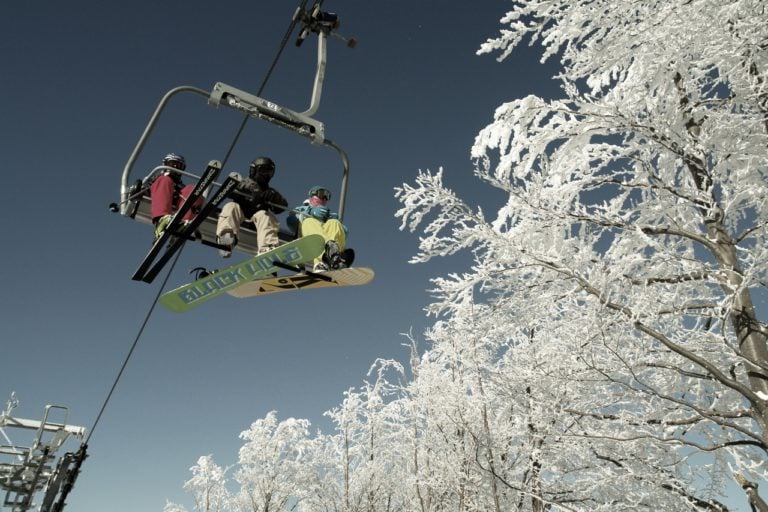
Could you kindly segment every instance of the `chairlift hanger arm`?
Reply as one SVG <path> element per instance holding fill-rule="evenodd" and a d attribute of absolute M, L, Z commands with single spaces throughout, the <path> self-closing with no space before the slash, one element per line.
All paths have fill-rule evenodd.
<path fill-rule="evenodd" d="M 322 144 L 324 139 L 324 124 L 310 117 L 319 107 L 325 72 L 327 53 L 327 43 L 325 34 L 321 32 L 318 38 L 318 56 L 311 103 L 309 108 L 304 113 L 298 113 L 269 101 L 222 83 L 217 83 L 210 94 L 205 90 L 191 86 L 180 86 L 172 89 L 163 96 L 129 158 L 124 168 L 121 183 L 121 198 L 119 209 L 121 215 L 128 216 L 130 211 L 130 204 L 131 172 L 136 160 L 143 149 L 161 114 L 172 97 L 184 92 L 199 94 L 208 98 L 209 105 L 218 106 L 222 104 L 245 112 L 250 116 L 260 118 L 290 129 L 295 132 L 308 137 L 316 144 Z"/>
<path fill-rule="evenodd" d="M 327 57 L 327 40 L 326 31 L 318 31 L 318 42 L 317 63 L 310 106 L 306 111 L 299 113 L 267 100 L 220 82 L 215 85 L 209 99 L 209 104 L 217 107 L 223 104 L 242 111 L 254 117 L 260 118 L 292 130 L 311 139 L 314 144 L 322 144 L 324 139 L 324 127 L 322 123 L 312 118 L 319 108 L 324 80 Z"/>
<path fill-rule="evenodd" d="M 211 93 L 193 86 L 180 86 L 171 90 L 162 98 L 126 164 L 122 174 L 120 203 L 110 205 L 111 209 L 118 210 L 123 216 L 134 217 L 136 202 L 131 196 L 137 190 L 132 190 L 131 171 L 146 142 L 166 105 L 173 96 L 183 92 L 198 94 L 208 98 L 208 104 L 215 106 L 224 105 L 245 112 L 250 116 L 276 124 L 308 138 L 313 144 L 333 147 L 341 157 L 343 165 L 342 183 L 340 192 L 339 217 L 343 218 L 349 168 L 348 156 L 339 146 L 325 138 L 325 129 L 323 123 L 312 117 L 319 107 L 324 79 L 327 54 L 327 38 L 329 34 L 347 41 L 349 46 L 354 46 L 354 40 L 347 40 L 337 34 L 334 30 L 338 25 L 338 19 L 333 15 L 319 11 L 321 2 L 316 2 L 314 8 L 306 14 L 310 19 L 309 27 L 311 32 L 316 32 L 318 36 L 317 64 L 310 106 L 306 111 L 299 113 L 257 96 L 219 82 L 215 84 Z"/>

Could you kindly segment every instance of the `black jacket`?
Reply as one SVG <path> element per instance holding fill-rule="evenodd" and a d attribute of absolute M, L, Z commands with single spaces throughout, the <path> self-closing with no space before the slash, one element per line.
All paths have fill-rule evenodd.
<path fill-rule="evenodd" d="M 286 199 L 276 190 L 270 187 L 263 188 L 250 178 L 244 178 L 232 194 L 232 199 L 241 207 L 246 218 L 250 218 L 258 211 L 265 210 L 269 210 L 276 214 L 281 213 L 285 210 L 288 204 Z"/>

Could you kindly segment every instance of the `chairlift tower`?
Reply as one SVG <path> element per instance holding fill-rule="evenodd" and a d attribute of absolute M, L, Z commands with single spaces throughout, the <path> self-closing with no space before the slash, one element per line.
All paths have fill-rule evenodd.
<path fill-rule="evenodd" d="M 63 510 L 66 498 L 73 486 L 81 465 L 86 457 L 86 445 L 82 444 L 77 452 L 69 452 L 57 458 L 57 452 L 71 436 L 82 440 L 85 434 L 86 428 L 67 424 L 68 408 L 57 405 L 46 405 L 42 420 L 33 420 L 17 418 L 11 415 L 12 410 L 20 403 L 13 392 L 4 411 L 0 412 L 0 443 L 5 442 L 9 444 L 0 444 L 0 490 L 6 491 L 2 505 L 9 508 L 11 512 L 24 512 L 35 510 L 42 512 L 58 512 Z M 30 446 L 21 446 L 14 444 L 4 429 L 22 430 L 33 434 Z M 38 504 L 33 501 L 36 495 L 43 491 L 42 501 Z M 63 421 L 54 421 L 51 417 L 55 415 L 59 416 L 63 415 Z"/>

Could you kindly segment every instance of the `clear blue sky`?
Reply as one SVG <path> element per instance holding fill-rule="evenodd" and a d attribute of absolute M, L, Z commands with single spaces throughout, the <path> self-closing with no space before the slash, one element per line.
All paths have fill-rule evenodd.
<path fill-rule="evenodd" d="M 346 220 L 359 265 L 376 269 L 376 281 L 365 287 L 283 294 L 261 299 L 239 300 L 224 296 L 182 316 L 157 308 L 91 440 L 89 457 L 67 506 L 80 512 L 161 510 L 166 499 L 192 506 L 181 486 L 199 455 L 213 453 L 221 465 L 236 463 L 239 433 L 274 408 L 281 419 L 298 416 L 324 428 L 323 412 L 341 403 L 344 390 L 361 385 L 370 364 L 378 357 L 408 360 L 401 333 L 412 329 L 417 337 L 432 320 L 425 317 L 430 277 L 464 269 L 466 256 L 417 266 L 407 263 L 417 248 L 417 236 L 399 230 L 393 188 L 414 179 L 419 169 L 444 167 L 448 184 L 491 213 L 503 197 L 473 178 L 469 150 L 477 132 L 491 121 L 494 109 L 503 102 L 529 94 L 557 95 L 551 71 L 537 64 L 539 52 L 525 50 L 500 65 L 493 56 L 475 56 L 479 44 L 496 33 L 508 2 L 491 0 L 469 4 L 404 0 L 377 2 L 326 0 L 325 8 L 342 16 L 342 33 L 359 38 L 356 50 L 331 39 L 323 99 L 316 117 L 325 123 L 328 137 L 346 150 L 352 163 Z M 90 429 L 164 277 L 149 285 L 129 280 L 150 245 L 150 228 L 107 211 L 108 203 L 118 200 L 121 171 L 159 100 L 170 88 L 189 84 L 208 90 L 219 81 L 256 93 L 297 4 L 283 0 L 211 2 L 140 0 L 120 3 L 83 0 L 60 2 L 31 0 L 0 5 L 0 136 L 5 242 L 0 257 L 4 293 L 0 294 L 0 406 L 16 391 L 22 402 L 15 415 L 38 420 L 46 403 L 70 407 L 70 422 Z M 256 155 L 270 155 L 278 165 L 273 185 L 297 205 L 310 185 L 325 184 L 338 193 L 340 165 L 335 152 L 261 122 L 250 121 L 225 170 L 242 172 Z M 209 159 L 222 159 L 242 117 L 237 112 L 210 108 L 200 96 L 173 101 L 139 160 L 135 171 L 145 173 L 169 150 L 185 154 L 190 168 L 201 168 Z M 296 49 L 292 39 L 262 96 L 299 112 L 308 107 L 316 57 L 315 38 Z M 221 265 L 215 250 L 187 245 L 170 280 L 171 287 L 185 282 L 190 267 Z"/>

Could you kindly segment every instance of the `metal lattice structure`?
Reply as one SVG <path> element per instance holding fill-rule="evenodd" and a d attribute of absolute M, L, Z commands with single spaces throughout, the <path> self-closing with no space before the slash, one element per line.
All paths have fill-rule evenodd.
<path fill-rule="evenodd" d="M 54 512 L 63 510 L 66 497 L 74 484 L 82 463 L 86 457 L 86 445 L 82 443 L 76 452 L 68 452 L 58 458 L 57 453 L 64 443 L 71 437 L 82 440 L 86 431 L 84 427 L 67 425 L 68 408 L 57 405 L 46 405 L 42 420 L 30 420 L 13 417 L 11 413 L 20 403 L 13 393 L 5 409 L 0 414 L 0 436 L 9 444 L 0 444 L 0 490 L 6 491 L 2 504 L 13 512 L 26 512 L 32 510 L 43 512 Z M 21 446 L 12 442 L 5 429 L 14 429 L 14 433 L 23 430 L 30 445 Z M 54 421 L 52 416 L 63 416 L 63 420 Z M 41 496 L 40 504 L 34 502 L 36 496 Z"/>

